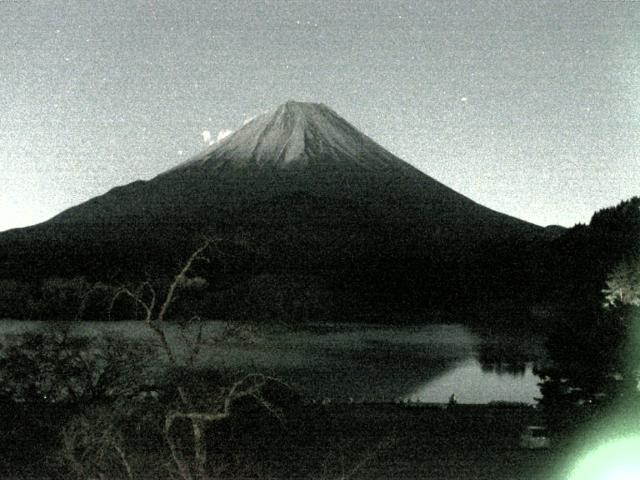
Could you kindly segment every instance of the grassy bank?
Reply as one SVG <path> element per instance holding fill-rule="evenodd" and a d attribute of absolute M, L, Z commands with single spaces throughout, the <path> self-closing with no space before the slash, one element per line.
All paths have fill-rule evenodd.
<path fill-rule="evenodd" d="M 492 479 L 548 479 L 550 469 L 563 453 L 561 445 L 552 445 L 552 449 L 541 451 L 522 450 L 517 444 L 523 426 L 543 423 L 540 412 L 530 407 L 483 406 L 461 405 L 451 408 L 386 404 L 339 404 L 335 405 L 307 405 L 289 413 L 281 423 L 247 412 L 207 433 L 211 468 L 216 478 L 251 479 L 306 479 L 311 480 L 348 479 Z M 135 478 L 177 478 L 160 436 L 141 435 L 131 430 L 125 441 L 125 450 Z M 60 452 L 54 448 L 56 441 L 41 442 L 36 456 L 22 456 L 18 463 L 5 461 L 0 470 L 1 478 L 81 478 L 60 466 Z M 113 468 L 103 478 L 128 478 L 121 469 Z"/>
<path fill-rule="evenodd" d="M 559 453 L 559 448 L 542 451 L 522 450 L 518 445 L 519 435 L 525 426 L 543 423 L 540 412 L 530 407 L 502 407 L 459 405 L 452 409 L 414 406 L 410 407 L 388 404 L 373 405 L 337 406 L 327 408 L 316 416 L 327 416 L 327 422 L 311 436 L 318 439 L 318 446 L 309 447 L 315 455 L 329 455 L 333 446 L 340 444 L 351 447 L 341 449 L 327 478 L 394 479 L 543 479 Z"/>

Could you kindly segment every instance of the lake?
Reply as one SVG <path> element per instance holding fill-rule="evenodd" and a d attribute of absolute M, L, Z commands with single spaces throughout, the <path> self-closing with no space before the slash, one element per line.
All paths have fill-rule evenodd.
<path fill-rule="evenodd" d="M 538 377 L 533 374 L 533 361 L 538 359 L 529 334 L 523 340 L 514 335 L 482 335 L 460 324 L 440 324 L 395 327 L 365 324 L 315 324 L 296 327 L 257 327 L 248 332 L 243 327 L 242 334 L 220 339 L 225 327 L 222 322 L 205 322 L 203 326 L 203 338 L 208 341 L 199 358 L 200 365 L 221 367 L 239 373 L 260 372 L 279 377 L 310 399 L 340 401 L 397 401 L 443 403 L 454 393 L 459 403 L 486 403 L 494 401 L 534 403 L 539 396 Z M 68 323 L 74 333 L 85 335 L 101 335 L 117 332 L 134 341 L 155 338 L 152 332 L 141 322 L 95 323 Z M 51 323 L 2 320 L 0 324 L 0 337 L 4 343 L 20 332 L 51 327 Z M 183 329 L 168 324 L 168 333 L 171 343 L 182 355 L 186 355 L 195 337 L 195 328 Z M 494 349 L 509 351 L 526 352 L 518 355 L 517 364 L 509 363 L 509 358 L 488 361 L 482 354 L 488 341 Z"/>

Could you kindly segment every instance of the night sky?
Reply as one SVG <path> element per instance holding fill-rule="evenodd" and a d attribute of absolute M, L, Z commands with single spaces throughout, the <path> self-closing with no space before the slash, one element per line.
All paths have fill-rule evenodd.
<path fill-rule="evenodd" d="M 390 0 L 340 1 L 224 1 L 45 0 L 0 2 L 0 230 L 36 223 L 118 185 L 152 177 L 195 154 L 225 129 L 237 129 L 246 119 L 291 99 L 325 103 L 378 143 L 431 176 L 484 205 L 541 225 L 587 222 L 593 211 L 640 193 L 640 2 L 633 1 L 421 2 Z"/>

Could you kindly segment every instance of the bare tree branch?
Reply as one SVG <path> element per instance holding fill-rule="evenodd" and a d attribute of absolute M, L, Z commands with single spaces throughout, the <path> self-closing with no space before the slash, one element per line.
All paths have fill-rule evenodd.
<path fill-rule="evenodd" d="M 116 302 L 119 297 L 124 295 L 130 297 L 136 303 L 141 306 L 145 311 L 145 322 L 149 322 L 152 316 L 152 308 L 155 304 L 155 290 L 151 304 L 148 304 L 142 300 L 141 295 L 137 293 L 132 292 L 128 287 L 122 286 L 116 292 L 112 298 L 110 305 L 109 312 L 109 320 L 110 318 L 111 312 Z"/>
<path fill-rule="evenodd" d="M 193 264 L 196 260 L 207 260 L 202 254 L 210 245 L 215 244 L 216 240 L 208 238 L 206 238 L 203 244 L 192 253 L 183 266 L 180 272 L 175 276 L 173 281 L 168 290 L 167 295 L 160 309 L 157 319 L 158 323 L 163 321 L 167 310 L 174 300 L 174 297 L 177 286 L 185 279 L 187 273 L 191 268 Z"/>
<path fill-rule="evenodd" d="M 169 445 L 172 455 L 185 479 L 191 479 L 188 466 L 184 462 L 177 446 L 171 434 L 172 426 L 177 419 L 187 419 L 191 421 L 193 432 L 195 460 L 198 478 L 202 479 L 207 478 L 206 471 L 206 446 L 204 442 L 204 430 L 207 424 L 216 423 L 231 416 L 233 404 L 243 398 L 252 398 L 261 406 L 282 423 L 282 414 L 277 408 L 263 397 L 262 388 L 270 381 L 282 384 L 278 379 L 260 374 L 249 374 L 234 383 L 226 394 L 221 412 L 175 411 L 168 414 L 165 418 L 164 435 Z"/>
<path fill-rule="evenodd" d="M 187 324 L 188 325 L 194 321 L 198 321 L 198 324 L 196 337 L 187 360 L 187 366 L 193 366 L 196 360 L 200 353 L 203 342 L 203 326 L 200 317 L 196 315 L 191 318 Z M 186 334 L 182 337 L 187 341 Z"/>

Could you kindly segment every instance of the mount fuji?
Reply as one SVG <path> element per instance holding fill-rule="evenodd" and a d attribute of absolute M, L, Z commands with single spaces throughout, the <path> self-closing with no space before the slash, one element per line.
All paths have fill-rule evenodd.
<path fill-rule="evenodd" d="M 406 163 L 367 137 L 325 105 L 290 101 L 255 118 L 202 153 L 148 181 L 136 181 L 62 212 L 43 224 L 0 234 L 1 277 L 87 276 L 100 278 L 131 275 L 157 267 L 170 269 L 192 248 L 198 236 L 208 231 L 236 245 L 231 269 L 240 272 L 298 272 L 354 278 L 364 286 L 370 280 L 396 282 L 403 288 L 413 285 L 451 284 L 469 276 L 486 258 L 486 252 L 499 252 L 500 246 L 541 237 L 544 229 L 477 204 Z"/>

